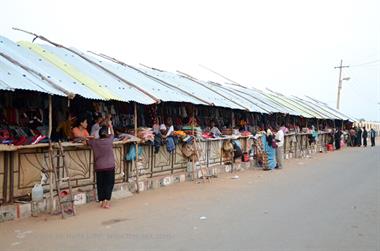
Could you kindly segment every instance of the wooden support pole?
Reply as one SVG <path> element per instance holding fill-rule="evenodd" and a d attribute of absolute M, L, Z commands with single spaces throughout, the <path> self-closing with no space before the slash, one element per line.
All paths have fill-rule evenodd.
<path fill-rule="evenodd" d="M 136 157 L 134 165 L 136 173 L 136 184 L 137 188 L 136 192 L 138 193 L 140 192 L 139 185 L 139 172 L 137 164 L 138 159 L 139 155 L 139 145 L 137 141 L 135 145 L 136 147 Z M 137 105 L 135 101 L 134 103 L 134 133 L 137 140 L 137 138 Z"/>
<path fill-rule="evenodd" d="M 194 138 L 194 144 L 193 146 L 195 151 L 196 151 L 195 146 L 196 148 L 195 140 L 196 142 L 195 131 L 194 125 L 195 113 L 195 109 L 193 104 L 192 109 L 192 124 L 191 122 L 192 130 L 192 134 Z M 195 162 L 195 157 L 193 153 L 192 156 L 192 166 L 193 180 L 196 180 Z"/>
<path fill-rule="evenodd" d="M 54 214 L 55 209 L 54 202 L 54 188 L 53 179 L 53 175 L 55 175 L 53 171 L 53 157 L 54 151 L 53 153 L 53 148 L 51 140 L 49 140 L 49 145 L 48 156 L 47 163 L 48 161 L 49 177 L 49 185 L 50 203 L 49 208 L 50 214 Z"/>
<path fill-rule="evenodd" d="M 48 97 L 48 106 L 49 114 L 48 129 L 48 136 L 49 140 L 51 138 L 52 128 L 52 97 L 50 94 Z"/>

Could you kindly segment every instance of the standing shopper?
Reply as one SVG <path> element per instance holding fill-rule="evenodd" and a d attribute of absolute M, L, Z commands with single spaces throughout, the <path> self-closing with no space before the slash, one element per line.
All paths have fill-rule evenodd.
<path fill-rule="evenodd" d="M 284 167 L 283 163 L 284 145 L 284 135 L 285 127 L 283 126 L 281 126 L 277 132 L 275 136 L 275 139 L 277 143 L 276 154 L 277 168 L 282 168 Z"/>
<path fill-rule="evenodd" d="M 362 144 L 362 131 L 360 127 L 358 127 L 356 138 L 357 138 L 357 145 L 359 148 Z"/>
<path fill-rule="evenodd" d="M 376 146 L 375 145 L 376 132 L 372 127 L 370 131 L 371 146 L 372 147 Z"/>
<path fill-rule="evenodd" d="M 277 165 L 276 156 L 276 152 L 275 148 L 277 147 L 274 137 L 270 129 L 267 129 L 266 133 L 266 137 L 264 134 L 263 144 L 266 146 L 264 148 L 268 158 L 267 164 L 267 168 L 269 168 L 264 170 L 273 170 Z"/>
<path fill-rule="evenodd" d="M 362 135 L 363 139 L 363 143 L 364 147 L 367 147 L 367 141 L 368 133 L 365 127 L 363 127 L 363 131 Z"/>
<path fill-rule="evenodd" d="M 335 148 L 337 150 L 339 150 L 341 146 L 341 139 L 342 133 L 340 129 L 336 129 L 335 136 L 334 134 Z"/>
<path fill-rule="evenodd" d="M 102 208 L 110 208 L 110 202 L 115 180 L 115 159 L 113 151 L 113 139 L 114 134 L 111 122 L 109 122 L 109 126 L 102 126 L 99 130 L 99 139 L 90 140 L 89 144 L 93 150 L 94 154 L 94 167 L 96 174 L 96 178 L 98 199 Z M 107 132 L 110 130 L 110 134 Z"/>
<path fill-rule="evenodd" d="M 352 147 L 356 146 L 357 141 L 356 138 L 356 130 L 354 126 L 353 128 L 351 128 L 349 132 L 350 136 L 350 146 Z"/>

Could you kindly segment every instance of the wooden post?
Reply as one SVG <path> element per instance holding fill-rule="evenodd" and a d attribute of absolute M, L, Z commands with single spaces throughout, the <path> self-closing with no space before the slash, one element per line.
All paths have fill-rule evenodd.
<path fill-rule="evenodd" d="M 137 164 L 139 153 L 139 145 L 137 141 L 135 145 L 136 147 L 136 157 L 134 165 L 136 173 L 136 182 L 137 188 L 136 192 L 138 193 L 140 192 L 139 185 L 139 172 Z M 135 133 L 134 133 L 137 140 L 137 107 L 136 102 L 134 102 L 134 103 L 134 129 Z"/>
<path fill-rule="evenodd" d="M 195 151 L 196 144 L 195 143 L 196 139 L 195 134 L 194 121 L 195 117 L 195 113 L 194 104 L 192 107 L 192 124 L 191 122 L 192 130 L 192 134 L 194 138 L 194 144 L 193 146 Z M 193 176 L 193 180 L 197 180 L 194 178 L 196 177 L 195 164 L 195 157 L 193 153 L 192 158 L 192 168 Z"/>
<path fill-rule="evenodd" d="M 234 112 L 231 108 L 231 124 L 232 130 L 235 126 L 235 121 Z"/>
<path fill-rule="evenodd" d="M 48 97 L 48 109 L 49 114 L 48 129 L 49 147 L 49 151 L 48 155 L 49 157 L 47 163 L 48 161 L 49 177 L 49 185 L 50 201 L 49 210 L 52 215 L 54 212 L 54 202 L 53 183 L 53 175 L 56 175 L 53 173 L 53 169 L 52 165 L 53 165 L 52 159 L 53 151 L 51 139 L 52 127 L 52 97 L 50 94 Z"/>
<path fill-rule="evenodd" d="M 316 129 L 318 133 L 319 130 L 319 120 L 317 118 L 316 122 L 317 128 Z"/>
<path fill-rule="evenodd" d="M 54 152 L 51 140 L 50 141 L 49 139 L 48 161 L 47 159 L 49 171 L 49 183 L 50 203 L 49 208 L 50 214 L 54 214 L 55 207 L 54 206 L 54 202 L 53 179 L 53 175 L 57 175 L 53 173 L 53 158 Z"/>

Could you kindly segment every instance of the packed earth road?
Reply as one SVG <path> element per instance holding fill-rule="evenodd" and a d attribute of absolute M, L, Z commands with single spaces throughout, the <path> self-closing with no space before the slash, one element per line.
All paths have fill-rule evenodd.
<path fill-rule="evenodd" d="M 271 171 L 263 171 L 257 168 L 215 178 L 209 183 L 199 183 L 189 182 L 149 191 L 124 199 L 112 201 L 112 209 L 101 209 L 97 203 L 91 203 L 77 208 L 77 216 L 63 220 L 58 217 L 48 215 L 0 224 L 0 250 L 201 250 L 261 250 L 265 251 L 284 250 L 313 250 L 371 251 L 380 250 L 380 146 L 363 148 L 345 148 L 340 151 L 316 154 L 312 158 L 288 160 L 284 169 Z M 239 179 L 232 179 L 237 174 Z"/>

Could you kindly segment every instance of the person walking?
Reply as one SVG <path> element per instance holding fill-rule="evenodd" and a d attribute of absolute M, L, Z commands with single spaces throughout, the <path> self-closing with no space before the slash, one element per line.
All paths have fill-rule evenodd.
<path fill-rule="evenodd" d="M 94 154 L 94 167 L 96 174 L 97 191 L 98 199 L 102 208 L 110 208 L 110 202 L 114 185 L 115 179 L 115 159 L 113 151 L 113 143 L 114 133 L 111 121 L 109 121 L 109 126 L 102 126 L 99 130 L 99 139 L 94 139 L 89 141 L 89 144 L 93 150 Z M 108 133 L 110 129 L 110 134 Z"/>
<path fill-rule="evenodd" d="M 367 141 L 368 133 L 365 127 L 363 127 L 363 131 L 362 135 L 363 141 L 363 146 L 366 147 L 367 147 Z"/>
<path fill-rule="evenodd" d="M 372 128 L 371 127 L 370 133 L 371 147 L 374 147 L 375 145 L 376 131 Z"/>

